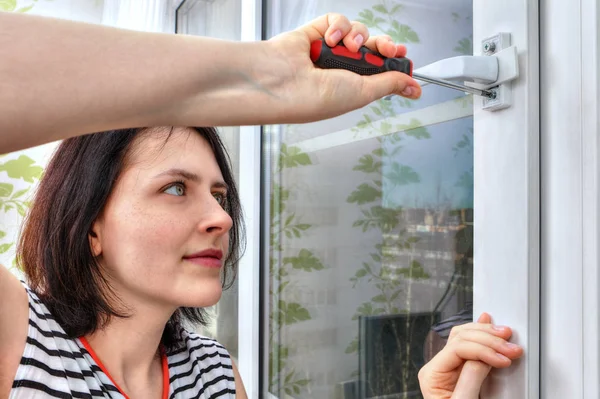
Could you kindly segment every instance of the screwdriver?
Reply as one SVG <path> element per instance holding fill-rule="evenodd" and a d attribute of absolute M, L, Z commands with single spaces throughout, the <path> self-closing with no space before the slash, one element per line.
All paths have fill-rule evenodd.
<path fill-rule="evenodd" d="M 497 96 L 494 92 L 487 90 L 482 90 L 457 84 L 452 82 L 423 75 L 413 72 L 413 64 L 411 60 L 405 57 L 389 58 L 372 51 L 363 45 L 358 52 L 352 52 L 341 43 L 333 47 L 328 46 L 322 38 L 311 42 L 310 57 L 314 64 L 319 67 L 325 69 L 345 69 L 363 75 L 372 75 L 383 72 L 390 71 L 399 71 L 419 80 L 445 87 L 493 99 Z"/>

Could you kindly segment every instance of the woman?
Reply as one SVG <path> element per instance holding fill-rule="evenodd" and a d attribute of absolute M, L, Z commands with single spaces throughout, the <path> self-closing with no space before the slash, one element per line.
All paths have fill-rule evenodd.
<path fill-rule="evenodd" d="M 151 128 L 118 130 L 76 137 L 63 141 L 46 170 L 27 218 L 18 250 L 18 257 L 27 277 L 27 290 L 30 313 L 26 343 L 18 348 L 22 355 L 13 384 L 13 396 L 30 397 L 33 392 L 62 393 L 83 396 L 109 394 L 113 397 L 151 398 L 156 397 L 232 397 L 237 390 L 239 398 L 245 396 L 238 374 L 226 350 L 217 343 L 187 332 L 182 325 L 183 321 L 203 322 L 202 308 L 216 304 L 221 294 L 222 280 L 229 281 L 238 255 L 241 220 L 237 193 L 225 151 L 214 129 Z"/>
<path fill-rule="evenodd" d="M 353 52 L 363 44 L 387 56 L 403 56 L 407 50 L 384 36 L 370 37 L 366 27 L 337 14 L 327 14 L 296 30 L 263 42 L 239 43 L 204 38 L 134 32 L 55 19 L 0 13 L 0 75 L 13 77 L 0 83 L 0 153 L 64 139 L 44 174 L 19 244 L 19 260 L 28 277 L 22 284 L 5 269 L 0 267 L 0 397 L 77 397 L 186 398 L 247 397 L 237 370 L 223 346 L 187 331 L 183 321 L 202 322 L 201 308 L 218 302 L 223 285 L 233 273 L 241 236 L 238 198 L 224 150 L 213 129 L 176 127 L 309 122 L 339 115 L 392 93 L 418 99 L 421 87 L 408 76 L 393 72 L 365 78 L 346 71 L 316 70 L 309 58 L 310 42 L 324 37 L 330 46 L 342 41 Z M 476 398 L 490 367 L 506 367 L 523 353 L 521 348 L 506 342 L 512 333 L 508 327 L 493 327 L 486 313 L 478 321 L 455 328 L 446 347 L 423 368 L 419 376 L 424 398 Z"/>

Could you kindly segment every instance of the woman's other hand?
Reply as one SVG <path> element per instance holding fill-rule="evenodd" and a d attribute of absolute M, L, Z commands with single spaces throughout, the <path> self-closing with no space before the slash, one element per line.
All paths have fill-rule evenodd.
<path fill-rule="evenodd" d="M 387 95 L 395 94 L 413 99 L 420 98 L 421 88 L 413 78 L 400 72 L 386 72 L 371 76 L 363 76 L 345 70 L 323 69 L 314 66 L 310 58 L 311 42 L 323 38 L 329 46 L 334 46 L 341 42 L 352 52 L 357 52 L 362 45 L 387 57 L 404 57 L 407 51 L 405 46 L 394 43 L 389 36 L 371 36 L 365 24 L 351 21 L 341 14 L 328 13 L 295 30 L 278 35 L 268 41 L 270 57 L 270 70 L 276 83 L 274 90 L 275 95 L 281 100 L 282 113 L 281 117 L 288 122 L 292 119 L 298 122 L 307 122 L 336 116 L 362 107 Z"/>
<path fill-rule="evenodd" d="M 507 342 L 513 331 L 508 327 L 493 326 L 489 315 L 484 312 L 477 323 L 470 323 L 455 327 L 451 331 L 447 345 L 428 363 L 419 371 L 419 380 L 424 399 L 447 399 L 451 398 L 472 399 L 478 399 L 482 384 L 492 367 L 501 368 L 509 367 L 514 360 L 522 356 L 523 350 L 520 346 Z"/>

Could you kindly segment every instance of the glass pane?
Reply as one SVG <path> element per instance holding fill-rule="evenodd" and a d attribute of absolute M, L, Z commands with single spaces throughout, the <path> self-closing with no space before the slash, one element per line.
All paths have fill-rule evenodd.
<path fill-rule="evenodd" d="M 177 11 L 177 33 L 197 35 L 213 37 L 222 39 L 241 40 L 240 31 L 241 22 L 240 15 L 240 0 L 185 0 Z M 210 325 L 202 329 L 198 333 L 211 337 L 219 341 L 230 353 L 237 363 L 238 353 L 238 284 L 237 279 L 232 286 L 224 292 L 218 304 L 207 310 L 211 316 Z M 239 127 L 219 127 L 218 131 L 230 155 L 235 180 L 238 181 L 239 175 Z"/>
<path fill-rule="evenodd" d="M 177 32 L 193 35 L 206 36 L 230 40 L 241 40 L 241 4 L 240 0 L 185 0 L 180 6 L 177 11 Z"/>
<path fill-rule="evenodd" d="M 263 387 L 277 398 L 420 398 L 417 377 L 418 369 L 444 345 L 450 327 L 472 320 L 473 166 L 473 98 L 459 91 L 424 85 L 422 99 L 414 101 L 399 97 L 379 101 L 353 113 L 316 123 L 267 127 L 264 138 L 271 171 L 265 182 L 270 187 L 270 226 L 264 226 L 270 245 L 265 259 L 269 259 L 269 322 L 264 327 L 266 354 Z M 472 1 L 431 0 L 416 2 L 356 0 L 295 1 L 269 0 L 266 9 L 268 36 L 292 29 L 324 13 L 334 11 L 366 23 L 374 34 L 385 32 L 406 45 L 416 68 L 444 58 L 472 53 Z"/>

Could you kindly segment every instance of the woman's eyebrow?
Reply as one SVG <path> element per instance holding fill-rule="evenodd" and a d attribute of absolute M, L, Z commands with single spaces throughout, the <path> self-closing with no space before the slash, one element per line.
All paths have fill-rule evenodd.
<path fill-rule="evenodd" d="M 216 181 L 212 186 L 213 188 L 222 189 L 225 191 L 228 191 L 228 185 L 223 181 Z"/>
<path fill-rule="evenodd" d="M 158 178 L 166 176 L 177 177 L 186 179 L 194 182 L 198 182 L 200 181 L 200 177 L 196 174 L 183 169 L 175 168 L 173 168 L 162 172 L 155 176 L 154 177 L 154 178 Z"/>
<path fill-rule="evenodd" d="M 201 179 L 199 175 L 181 168 L 173 168 L 162 172 L 155 176 L 154 177 L 155 179 L 160 177 L 169 176 L 178 178 L 182 178 L 196 183 L 200 182 Z M 220 180 L 213 183 L 212 187 L 221 189 L 228 190 L 228 185 L 224 181 Z"/>

